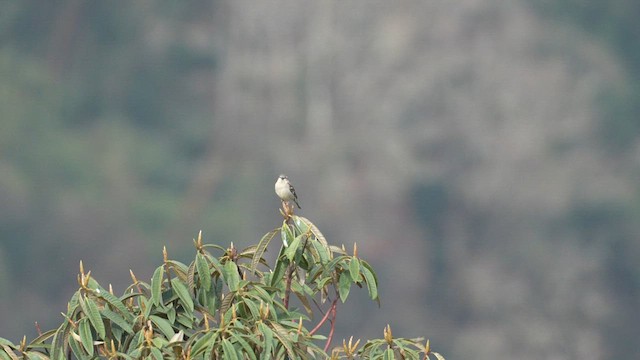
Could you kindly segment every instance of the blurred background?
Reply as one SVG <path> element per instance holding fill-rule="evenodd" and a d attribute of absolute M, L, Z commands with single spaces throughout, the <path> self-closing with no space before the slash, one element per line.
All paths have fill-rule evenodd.
<path fill-rule="evenodd" d="M 364 290 L 353 292 L 349 303 L 340 306 L 337 339 L 380 337 L 387 322 L 397 337 L 425 336 L 449 359 L 570 359 L 639 358 L 640 309 L 640 42 L 640 3 L 635 0 L 501 0 L 313 1 L 139 1 L 25 0 L 0 2 L 0 336 L 17 342 L 24 333 L 33 339 L 36 320 L 44 330 L 57 326 L 75 288 L 79 259 L 102 285 L 112 284 L 119 295 L 130 282 L 129 269 L 145 280 L 162 261 L 161 248 L 166 244 L 170 256 L 188 263 L 194 254 L 192 239 L 202 229 L 206 242 L 247 247 L 282 222 L 273 185 L 278 174 L 287 173 L 296 187 L 304 215 L 316 223 L 331 243 L 351 248 L 357 241 L 361 257 L 369 260 L 380 276 L 382 308 L 378 309 Z"/>

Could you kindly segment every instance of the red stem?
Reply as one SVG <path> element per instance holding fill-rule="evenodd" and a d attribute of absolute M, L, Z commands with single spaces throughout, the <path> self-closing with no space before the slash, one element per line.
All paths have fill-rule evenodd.
<path fill-rule="evenodd" d="M 328 349 L 332 340 L 335 328 L 336 311 L 335 300 L 334 301 L 334 306 L 332 307 L 330 312 L 332 313 L 331 327 L 326 344 L 324 348 L 325 353 Z"/>
<path fill-rule="evenodd" d="M 330 309 L 326 312 L 324 316 L 316 326 L 310 331 L 309 335 L 312 335 L 325 323 L 329 316 L 337 306 L 337 297 L 332 303 Z"/>

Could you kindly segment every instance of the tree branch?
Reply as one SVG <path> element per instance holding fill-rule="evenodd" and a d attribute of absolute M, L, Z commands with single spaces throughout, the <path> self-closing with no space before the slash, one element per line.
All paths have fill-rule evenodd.
<path fill-rule="evenodd" d="M 330 332 L 329 333 L 326 344 L 325 343 L 324 351 L 327 352 L 333 337 L 335 328 L 335 322 L 337 311 L 336 312 L 337 297 L 335 301 L 334 299 L 334 304 L 331 309 L 330 312 L 332 315 L 332 319 L 330 320 L 331 324 Z"/>
<path fill-rule="evenodd" d="M 335 309 L 337 305 L 337 299 L 338 301 L 337 297 L 332 303 L 330 309 L 326 312 L 324 316 L 320 321 L 309 333 L 309 335 L 313 335 L 326 321 L 329 317 L 329 316 Z"/>

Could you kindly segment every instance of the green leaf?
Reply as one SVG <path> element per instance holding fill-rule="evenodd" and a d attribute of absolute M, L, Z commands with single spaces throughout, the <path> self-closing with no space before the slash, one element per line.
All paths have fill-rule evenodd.
<path fill-rule="evenodd" d="M 229 340 L 223 338 L 222 342 L 222 346 L 224 354 L 223 358 L 225 359 L 234 360 L 239 360 L 238 355 L 234 347 Z"/>
<path fill-rule="evenodd" d="M 249 343 L 239 335 L 235 332 L 231 332 L 231 336 L 235 341 L 235 342 L 241 346 L 244 351 L 243 354 L 247 356 L 252 360 L 257 360 L 257 359 L 253 350 Z"/>
<path fill-rule="evenodd" d="M 296 356 L 292 346 L 290 337 L 286 329 L 279 324 L 275 322 L 269 322 L 273 331 L 273 333 L 284 347 L 285 348 L 290 359 L 296 359 Z"/>
<path fill-rule="evenodd" d="M 290 228 L 285 220 L 280 230 L 281 230 L 281 238 L 284 246 L 287 247 L 291 242 L 294 238 L 294 236 L 291 228 Z"/>
<path fill-rule="evenodd" d="M 226 294 L 224 298 L 221 302 L 220 308 L 220 312 L 224 315 L 231 306 L 235 297 L 236 292 L 231 292 L 227 294 Z"/>
<path fill-rule="evenodd" d="M 366 261 L 362 260 L 361 263 L 361 272 L 365 279 L 371 299 L 378 300 L 378 283 L 377 278 L 375 273 L 371 267 Z"/>
<path fill-rule="evenodd" d="M 211 288 L 211 275 L 209 269 L 208 263 L 204 257 L 200 252 L 196 254 L 195 264 L 198 275 L 200 279 L 200 283 L 203 288 L 207 291 Z"/>
<path fill-rule="evenodd" d="M 186 311 L 184 312 L 179 312 L 176 317 L 176 322 L 177 322 L 187 328 L 192 329 L 193 329 L 195 320 L 193 314 L 187 314 Z"/>
<path fill-rule="evenodd" d="M 23 354 L 27 359 L 32 360 L 49 360 L 49 357 L 45 355 L 40 352 L 36 351 L 27 351 L 23 352 Z"/>
<path fill-rule="evenodd" d="M 304 290 L 302 286 L 296 281 L 292 281 L 292 290 L 295 295 L 296 295 L 303 305 L 308 314 L 313 315 L 313 310 L 312 310 L 310 301 L 304 293 Z"/>
<path fill-rule="evenodd" d="M 223 253 L 226 252 L 227 249 L 219 245 L 215 244 L 205 244 L 204 243 L 203 248 L 213 248 L 222 251 Z"/>
<path fill-rule="evenodd" d="M 395 358 L 394 352 L 393 349 L 388 348 L 384 353 L 383 360 L 394 360 Z"/>
<path fill-rule="evenodd" d="M 162 286 L 164 270 L 164 266 L 159 266 L 154 272 L 151 281 L 151 303 L 157 306 L 161 305 L 162 301 Z"/>
<path fill-rule="evenodd" d="M 166 339 L 171 339 L 175 334 L 171 324 L 167 320 L 156 315 L 152 315 L 148 317 L 160 330 L 164 335 L 165 335 Z"/>
<path fill-rule="evenodd" d="M 358 259 L 354 256 L 355 257 L 352 257 L 350 262 L 349 265 L 349 270 L 351 277 L 355 283 L 359 282 L 361 278 L 360 271 L 360 263 Z"/>
<path fill-rule="evenodd" d="M 123 330 L 129 333 L 129 334 L 133 334 L 133 329 L 129 323 L 119 314 L 115 312 L 105 308 L 106 309 L 102 309 L 102 316 L 103 316 L 108 319 L 113 323 L 119 326 Z"/>
<path fill-rule="evenodd" d="M 246 306 L 249 310 L 250 314 L 247 314 L 251 317 L 255 319 L 259 318 L 260 316 L 259 311 L 259 307 L 249 298 L 247 297 L 242 299 L 242 304 Z"/>
<path fill-rule="evenodd" d="M 271 329 L 263 323 L 259 321 L 258 328 L 260 332 L 264 337 L 264 344 L 262 347 L 263 349 L 261 353 L 261 359 L 267 360 L 271 359 L 271 355 L 273 343 L 273 333 Z"/>
<path fill-rule="evenodd" d="M 175 278 L 171 280 L 172 288 L 180 300 L 183 306 L 188 312 L 189 314 L 193 313 L 194 309 L 194 304 L 192 299 L 186 286 L 179 279 Z"/>
<path fill-rule="evenodd" d="M 90 356 L 93 356 L 94 350 L 93 341 L 94 341 L 88 319 L 82 319 L 78 324 L 78 328 L 80 339 L 81 337 L 82 344 L 84 348 Z"/>
<path fill-rule="evenodd" d="M 110 305 L 117 309 L 125 319 L 129 321 L 133 321 L 133 317 L 130 312 L 123 303 L 122 300 L 118 298 L 112 294 L 106 291 L 102 291 L 97 295 L 104 300 Z"/>
<path fill-rule="evenodd" d="M 287 266 L 288 267 L 289 262 L 285 257 L 284 259 L 279 257 L 276 261 L 276 265 L 273 272 L 271 276 L 271 284 L 269 284 L 273 287 L 278 287 L 278 286 L 283 279 L 283 277 L 286 271 Z"/>
<path fill-rule="evenodd" d="M 223 266 L 223 275 L 227 285 L 230 291 L 238 291 L 238 286 L 240 279 L 237 266 L 233 261 L 227 261 Z"/>
<path fill-rule="evenodd" d="M 188 269 L 187 276 L 187 280 L 188 290 L 191 292 L 195 292 L 195 261 L 190 264 L 190 265 Z"/>
<path fill-rule="evenodd" d="M 144 340 L 144 333 L 142 329 L 141 330 L 131 337 L 131 342 L 128 347 L 129 354 L 132 354 L 132 350 L 140 348 Z"/>
<path fill-rule="evenodd" d="M 254 273 L 260 260 L 264 254 L 271 240 L 274 238 L 278 231 L 278 229 L 274 229 L 263 236 L 257 246 L 253 255 L 251 262 L 251 272 Z"/>
<path fill-rule="evenodd" d="M 66 345 L 66 339 L 68 335 L 69 329 L 70 331 L 69 325 L 70 326 L 68 321 L 64 321 L 58 329 L 55 334 L 52 340 L 51 348 L 51 359 L 56 360 L 65 360 L 65 354 L 67 349 L 65 343 Z"/>
<path fill-rule="evenodd" d="M 319 259 L 318 259 L 321 264 L 323 265 L 329 262 L 330 260 L 330 254 L 327 250 L 320 242 L 316 241 L 311 241 L 313 247 L 316 251 L 318 255 Z"/>
<path fill-rule="evenodd" d="M 172 305 L 167 311 L 166 313 L 168 320 L 171 324 L 173 324 L 175 323 L 176 315 L 176 311 L 174 307 Z"/>
<path fill-rule="evenodd" d="M 143 316 L 144 319 L 148 318 L 148 317 L 155 308 L 152 305 L 149 298 L 142 296 L 138 298 L 138 300 L 141 309 L 144 309 Z"/>
<path fill-rule="evenodd" d="M 161 352 L 158 348 L 154 347 L 151 347 L 150 349 L 151 353 L 156 360 L 163 360 L 163 356 Z"/>
<path fill-rule="evenodd" d="M 168 260 L 166 264 L 170 265 L 171 269 L 173 269 L 177 276 L 179 276 L 182 280 L 186 280 L 188 270 L 188 266 L 178 261 L 172 260 Z"/>
<path fill-rule="evenodd" d="M 319 278 L 316 282 L 318 289 L 321 289 L 325 287 L 327 283 L 328 283 L 334 279 L 330 276 L 326 276 L 328 277 L 320 278 Z"/>
<path fill-rule="evenodd" d="M 29 345 L 30 347 L 34 347 L 40 344 L 43 344 L 46 340 L 55 335 L 56 329 L 52 329 L 43 333 L 33 340 L 31 342 Z M 3 344 L 3 340 L 6 341 L 8 340 L 0 338 L 0 345 L 2 345 Z M 10 343 L 4 343 L 5 346 L 6 345 L 13 345 Z"/>
<path fill-rule="evenodd" d="M 195 341 L 191 347 L 191 356 L 192 358 L 196 358 L 200 353 L 204 351 L 206 346 L 211 342 L 212 344 L 216 342 L 210 340 L 219 332 L 215 331 L 210 331 Z"/>
<path fill-rule="evenodd" d="M 304 235 L 300 235 L 296 237 L 286 249 L 284 254 L 286 258 L 290 261 L 293 261 L 296 252 L 299 246 Z"/>
<path fill-rule="evenodd" d="M 94 301 L 89 297 L 85 296 L 83 300 L 79 302 L 83 310 L 88 317 L 93 327 L 96 331 L 100 337 L 100 339 L 105 340 L 106 336 L 106 332 L 105 327 L 100 314 L 98 307 Z"/>
<path fill-rule="evenodd" d="M 92 358 L 84 352 L 79 342 L 72 336 L 70 336 L 68 340 L 69 346 L 74 354 L 77 358 L 83 360 L 88 360 Z"/>
<path fill-rule="evenodd" d="M 339 291 L 339 295 L 342 302 L 344 303 L 346 300 L 349 294 L 351 286 L 352 280 L 348 272 L 343 272 L 340 276 L 338 287 Z"/>
<path fill-rule="evenodd" d="M 4 345 L 4 344 L 0 346 L 2 347 L 4 351 L 2 352 L 0 352 L 0 354 L 6 354 L 7 358 L 13 360 L 19 360 L 18 356 L 15 354 L 9 345 Z"/>
<path fill-rule="evenodd" d="M 328 272 L 332 272 L 336 270 L 337 264 L 350 258 L 347 256 L 342 255 L 332 259 L 325 267 L 326 268 Z"/>
<path fill-rule="evenodd" d="M 324 236 L 316 226 L 316 225 L 311 222 L 311 221 L 304 217 L 299 216 L 295 216 L 295 222 L 297 225 L 299 220 L 303 222 L 307 227 L 311 229 L 311 231 L 314 236 L 321 244 L 326 250 L 328 254 L 331 254 L 330 248 L 328 243 L 325 237 Z"/>
<path fill-rule="evenodd" d="M 445 360 L 445 358 L 440 354 L 436 352 L 431 352 L 431 354 L 433 354 L 437 359 L 438 360 Z"/>

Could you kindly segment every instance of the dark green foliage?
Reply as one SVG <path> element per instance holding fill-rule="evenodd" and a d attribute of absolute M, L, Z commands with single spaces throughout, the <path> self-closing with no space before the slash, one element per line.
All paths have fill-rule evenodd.
<path fill-rule="evenodd" d="M 344 249 L 329 244 L 317 227 L 306 218 L 287 215 L 282 226 L 266 234 L 259 243 L 240 251 L 232 245 L 226 249 L 217 245 L 203 244 L 201 233 L 194 242 L 196 250 L 195 259 L 188 265 L 169 259 L 165 248 L 163 264 L 155 270 L 150 283 L 139 281 L 132 272 L 133 283 L 119 296 L 101 286 L 85 270 L 80 262 L 79 288 L 69 302 L 62 324 L 56 329 L 45 332 L 28 344 L 25 338 L 18 346 L 0 337 L 0 359 L 89 359 L 93 358 L 128 359 L 310 359 L 319 358 L 408 359 L 444 358 L 430 351 L 429 344 L 420 339 L 393 339 L 390 327 L 385 328 L 384 339 L 370 340 L 358 349 L 359 341 L 343 341 L 342 347 L 336 347 L 328 354 L 336 319 L 338 300 L 346 301 L 353 285 L 367 287 L 370 298 L 379 302 L 377 277 L 370 264 L 358 257 L 355 245 L 353 255 L 348 255 Z M 270 242 L 279 232 L 284 242 L 272 270 L 263 256 Z M 332 329 L 325 335 L 318 332 L 328 319 Z M 292 293 L 304 309 L 289 306 Z"/>

